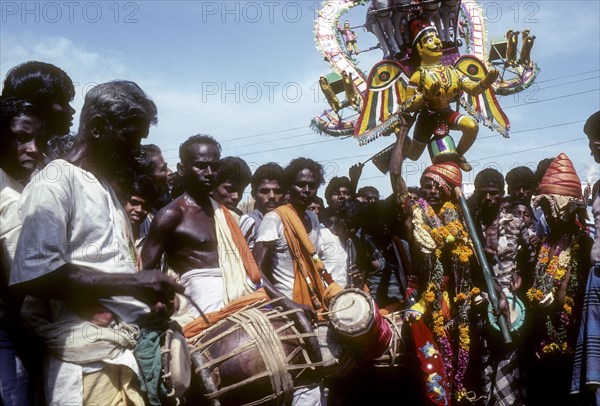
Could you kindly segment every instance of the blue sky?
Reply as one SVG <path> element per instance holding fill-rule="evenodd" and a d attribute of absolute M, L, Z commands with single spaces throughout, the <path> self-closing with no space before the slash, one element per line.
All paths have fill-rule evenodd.
<path fill-rule="evenodd" d="M 41 60 L 62 67 L 76 83 L 75 109 L 80 110 L 85 92 L 94 84 L 113 79 L 128 79 L 136 82 L 157 102 L 160 122 L 151 131 L 147 141 L 159 145 L 171 166 L 176 167 L 178 145 L 194 133 L 210 133 L 222 143 L 224 155 L 239 155 L 253 168 L 269 160 L 285 165 L 294 157 L 308 156 L 325 164 L 328 177 L 346 174 L 350 165 L 364 160 L 393 142 L 387 137 L 362 147 L 353 139 L 335 139 L 314 134 L 308 126 L 312 117 L 326 108 L 324 97 L 318 93 L 317 78 L 331 70 L 315 48 L 313 29 L 315 14 L 321 3 L 314 1 L 226 1 L 150 1 L 42 2 L 2 1 L 1 6 L 0 45 L 0 75 L 2 79 L 13 65 L 29 60 Z M 528 27 L 537 38 L 531 55 L 541 69 L 535 86 L 520 94 L 499 99 L 511 121 L 512 137 L 506 141 L 483 127 L 467 158 L 475 165 L 475 171 L 464 176 L 465 181 L 471 181 L 474 172 L 491 165 L 504 173 L 518 165 L 535 166 L 540 159 L 564 152 L 570 157 L 583 181 L 597 179 L 600 172 L 590 156 L 582 129 L 584 120 L 600 107 L 600 1 L 508 1 L 480 2 L 488 18 L 488 40 L 500 39 L 508 29 L 522 30 Z M 390 193 L 389 181 L 371 164 L 366 164 L 360 186 L 375 185 L 386 195 Z M 407 163 L 404 169 L 408 185 L 416 185 L 422 169 L 430 162 L 425 153 L 420 161 Z M 366 6 L 357 6 L 342 18 L 357 26 L 364 23 Z M 359 56 L 360 67 L 366 73 L 381 56 L 381 51 L 376 50 Z M 375 36 L 358 28 L 359 48 L 364 49 L 376 44 Z"/>

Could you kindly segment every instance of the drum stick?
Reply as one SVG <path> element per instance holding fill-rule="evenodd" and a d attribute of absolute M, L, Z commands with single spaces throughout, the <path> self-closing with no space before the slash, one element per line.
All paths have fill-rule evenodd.
<path fill-rule="evenodd" d="M 206 323 L 206 324 L 210 325 L 210 323 L 208 319 L 204 313 L 197 304 L 192 297 L 184 293 L 179 293 L 183 296 L 189 301 L 191 305 L 195 308 Z"/>
<path fill-rule="evenodd" d="M 457 185 L 454 190 L 458 200 L 470 235 L 472 240 L 476 255 L 482 269 L 488 290 L 488 295 L 493 309 L 496 314 L 498 314 L 498 299 L 494 284 L 493 278 L 484 252 L 483 247 L 479 238 L 465 198 L 460 188 Z M 506 319 L 503 314 L 499 314 L 497 318 L 501 333 L 506 344 L 511 344 L 512 340 Z"/>
<path fill-rule="evenodd" d="M 344 308 L 335 310 L 334 311 L 330 311 L 319 313 L 320 317 L 321 316 L 327 315 L 350 309 L 353 305 L 354 306 L 355 301 L 353 299 L 350 304 Z"/>

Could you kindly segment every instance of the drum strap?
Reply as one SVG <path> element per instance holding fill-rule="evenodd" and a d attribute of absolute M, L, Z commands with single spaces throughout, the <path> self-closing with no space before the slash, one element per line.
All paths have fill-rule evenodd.
<path fill-rule="evenodd" d="M 407 256 L 403 242 L 398 237 L 392 236 L 392 244 L 399 266 L 400 267 L 394 267 L 394 271 L 397 279 L 400 284 L 401 291 L 405 296 L 407 291 L 408 285 L 406 277 L 406 273 L 410 273 L 410 263 Z"/>
<path fill-rule="evenodd" d="M 345 247 L 347 255 L 346 265 L 346 269 L 347 275 L 346 273 L 347 280 L 346 287 L 354 287 L 354 282 L 352 272 L 354 268 L 356 261 L 356 251 L 355 246 L 352 240 L 349 237 L 346 242 L 346 247 Z"/>

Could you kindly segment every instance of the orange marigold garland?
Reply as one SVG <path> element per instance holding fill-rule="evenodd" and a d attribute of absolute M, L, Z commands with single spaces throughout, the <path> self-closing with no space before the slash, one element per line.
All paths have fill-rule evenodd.
<path fill-rule="evenodd" d="M 430 269 L 429 282 L 422 296 L 430 315 L 427 319 L 443 354 L 444 367 L 448 382 L 453 382 L 455 399 L 459 400 L 466 396 L 466 390 L 462 383 L 469 361 L 470 342 L 468 316 L 472 299 L 480 294 L 480 290 L 476 288 L 471 288 L 469 262 L 474 254 L 469 236 L 463 225 L 458 209 L 454 203 L 446 201 L 437 217 L 433 209 L 421 198 L 418 203 L 413 206 L 413 234 L 423 253 L 432 256 L 433 265 Z M 441 306 L 443 300 L 442 283 L 444 272 L 441 259 L 444 252 L 449 254 L 452 270 L 451 275 L 460 274 L 463 280 L 461 288 L 454 300 L 455 304 L 453 312 L 455 318 L 454 323 L 446 324 Z M 454 341 L 448 334 L 448 328 L 450 324 L 456 326 L 456 335 Z M 452 364 L 456 354 L 456 371 Z M 454 352 L 452 342 L 458 343 Z"/>
<path fill-rule="evenodd" d="M 579 251 L 579 239 L 583 234 L 579 232 L 576 234 L 570 233 L 563 236 L 556 247 L 553 257 L 549 258 L 550 246 L 548 240 L 543 241 L 538 258 L 533 287 L 527 291 L 527 298 L 532 304 L 546 307 L 553 303 L 557 291 L 563 283 L 568 273 L 571 273 L 567 282 L 566 292 L 559 310 L 545 315 L 545 322 L 546 332 L 540 343 L 542 354 L 548 355 L 553 354 L 570 354 L 573 350 L 567 341 L 568 330 L 574 320 L 573 313 L 574 299 L 579 289 L 580 276 L 577 272 Z"/>

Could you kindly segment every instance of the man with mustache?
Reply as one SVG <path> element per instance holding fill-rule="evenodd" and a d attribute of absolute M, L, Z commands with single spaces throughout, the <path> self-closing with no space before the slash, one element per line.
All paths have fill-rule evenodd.
<path fill-rule="evenodd" d="M 81 115 L 79 132 L 76 143 L 65 159 L 54 160 L 35 176 L 24 190 L 19 205 L 23 223 L 12 268 L 10 284 L 15 293 L 29 296 L 24 303 L 22 313 L 25 322 L 44 341 L 46 353 L 44 377 L 46 401 L 50 404 L 144 404 L 144 399 L 139 388 L 140 370 L 133 352 L 138 340 L 139 324 L 145 318 L 170 315 L 175 292 L 180 289 L 173 280 L 159 272 L 139 272 L 131 229 L 120 201 L 120 194 L 131 181 L 125 174 L 130 173 L 141 140 L 147 136 L 150 125 L 156 123 L 157 108 L 137 84 L 126 81 L 115 81 L 96 85 L 86 95 Z"/>
<path fill-rule="evenodd" d="M 411 282 L 418 282 L 419 293 L 407 311 L 407 323 L 417 355 L 417 364 L 423 373 L 417 373 L 424 398 L 424 404 L 449 404 L 451 397 L 464 397 L 467 382 L 463 379 L 469 366 L 469 347 L 461 337 L 468 325 L 472 310 L 468 304 L 466 295 L 477 296 L 471 270 L 473 253 L 461 210 L 455 197 L 454 189 L 462 186 L 462 173 L 459 166 L 451 161 L 427 166 L 421 178 L 421 198 L 414 204 L 407 198 L 411 211 L 411 259 L 413 273 L 407 295 L 412 298 L 415 285 Z M 465 356 L 457 358 L 458 351 L 463 351 Z M 456 367 L 450 368 L 451 363 L 456 363 Z M 438 328 L 445 325 L 449 328 Z"/>

